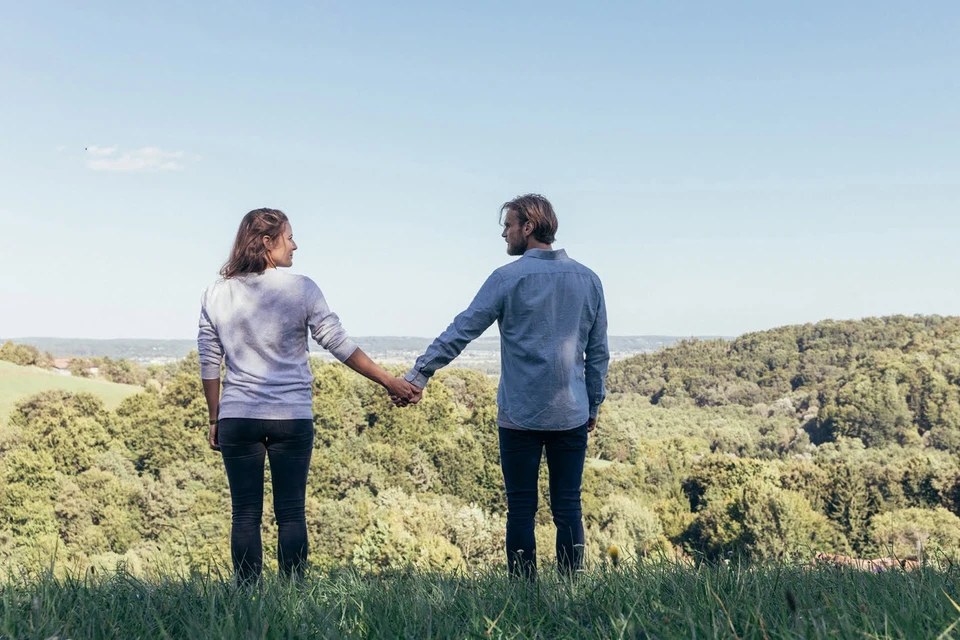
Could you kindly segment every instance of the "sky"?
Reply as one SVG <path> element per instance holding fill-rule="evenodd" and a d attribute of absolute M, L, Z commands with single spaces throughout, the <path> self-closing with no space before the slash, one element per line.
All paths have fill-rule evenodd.
<path fill-rule="evenodd" d="M 352 335 L 435 336 L 465 307 L 491 271 L 509 261 L 499 229 L 499 206 L 516 195 L 536 191 L 551 199 L 560 221 L 556 247 L 593 269 L 604 283 L 611 335 L 734 335 L 790 324 L 894 314 L 960 315 L 960 3 L 954 2 L 761 2 L 283 2 L 64 2 L 4 3 L 0 32 L 0 215 L 6 268 L 0 279 L 0 337 L 194 338 L 201 294 L 218 275 L 244 212 L 263 206 L 288 213 L 298 246 L 292 271 L 313 277 Z"/>

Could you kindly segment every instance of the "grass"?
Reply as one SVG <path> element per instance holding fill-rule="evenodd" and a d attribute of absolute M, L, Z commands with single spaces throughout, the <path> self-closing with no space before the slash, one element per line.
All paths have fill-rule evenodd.
<path fill-rule="evenodd" d="M 42 391 L 61 389 L 74 392 L 88 392 L 100 397 L 108 408 L 113 409 L 125 398 L 142 390 L 141 387 L 113 383 L 108 381 L 61 375 L 38 367 L 22 367 L 0 360 L 0 424 L 4 424 L 18 401 Z"/>
<path fill-rule="evenodd" d="M 872 574 L 836 569 L 699 567 L 659 564 L 593 571 L 571 584 L 546 571 L 535 586 L 513 582 L 497 570 L 473 576 L 405 573 L 382 577 L 362 576 L 349 572 L 312 576 L 297 585 L 270 577 L 257 589 L 238 589 L 214 576 L 192 576 L 139 579 L 123 572 L 58 580 L 47 575 L 9 578 L 0 588 L 0 637 L 9 638 L 407 638 L 919 638 L 957 637 L 960 608 L 956 605 L 960 573 L 954 570 Z"/>

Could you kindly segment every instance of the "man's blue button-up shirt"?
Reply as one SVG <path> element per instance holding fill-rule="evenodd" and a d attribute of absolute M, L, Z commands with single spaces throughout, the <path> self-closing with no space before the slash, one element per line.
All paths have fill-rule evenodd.
<path fill-rule="evenodd" d="M 508 429 L 563 430 L 579 427 L 596 415 L 605 397 L 604 382 L 609 361 L 606 308 L 600 280 L 591 270 L 569 258 L 564 250 L 529 249 L 521 258 L 494 271 L 481 288 L 471 303 L 417 360 L 405 379 L 422 388 L 435 372 L 456 358 L 470 342 L 481 335 L 494 321 L 498 322 L 501 340 L 501 374 L 498 391 L 499 425 Z"/>

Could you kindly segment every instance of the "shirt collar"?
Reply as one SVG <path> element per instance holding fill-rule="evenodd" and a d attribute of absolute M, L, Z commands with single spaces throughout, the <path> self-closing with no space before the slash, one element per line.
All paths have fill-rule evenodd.
<path fill-rule="evenodd" d="M 528 257 L 549 260 L 558 260 L 567 258 L 567 255 L 564 249 L 555 250 L 535 249 L 528 249 L 523 255 L 523 257 Z"/>

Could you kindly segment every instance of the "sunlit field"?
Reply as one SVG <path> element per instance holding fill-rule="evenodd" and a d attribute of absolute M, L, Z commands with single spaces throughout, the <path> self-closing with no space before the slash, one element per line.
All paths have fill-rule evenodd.
<path fill-rule="evenodd" d="M 47 370 L 35 367 L 22 367 L 8 362 L 0 361 L 0 425 L 7 421 L 10 413 L 18 401 L 38 393 L 51 390 L 63 390 L 73 392 L 89 392 L 101 398 L 107 408 L 113 409 L 125 398 L 143 389 L 133 385 L 117 384 L 103 380 L 61 375 Z"/>

